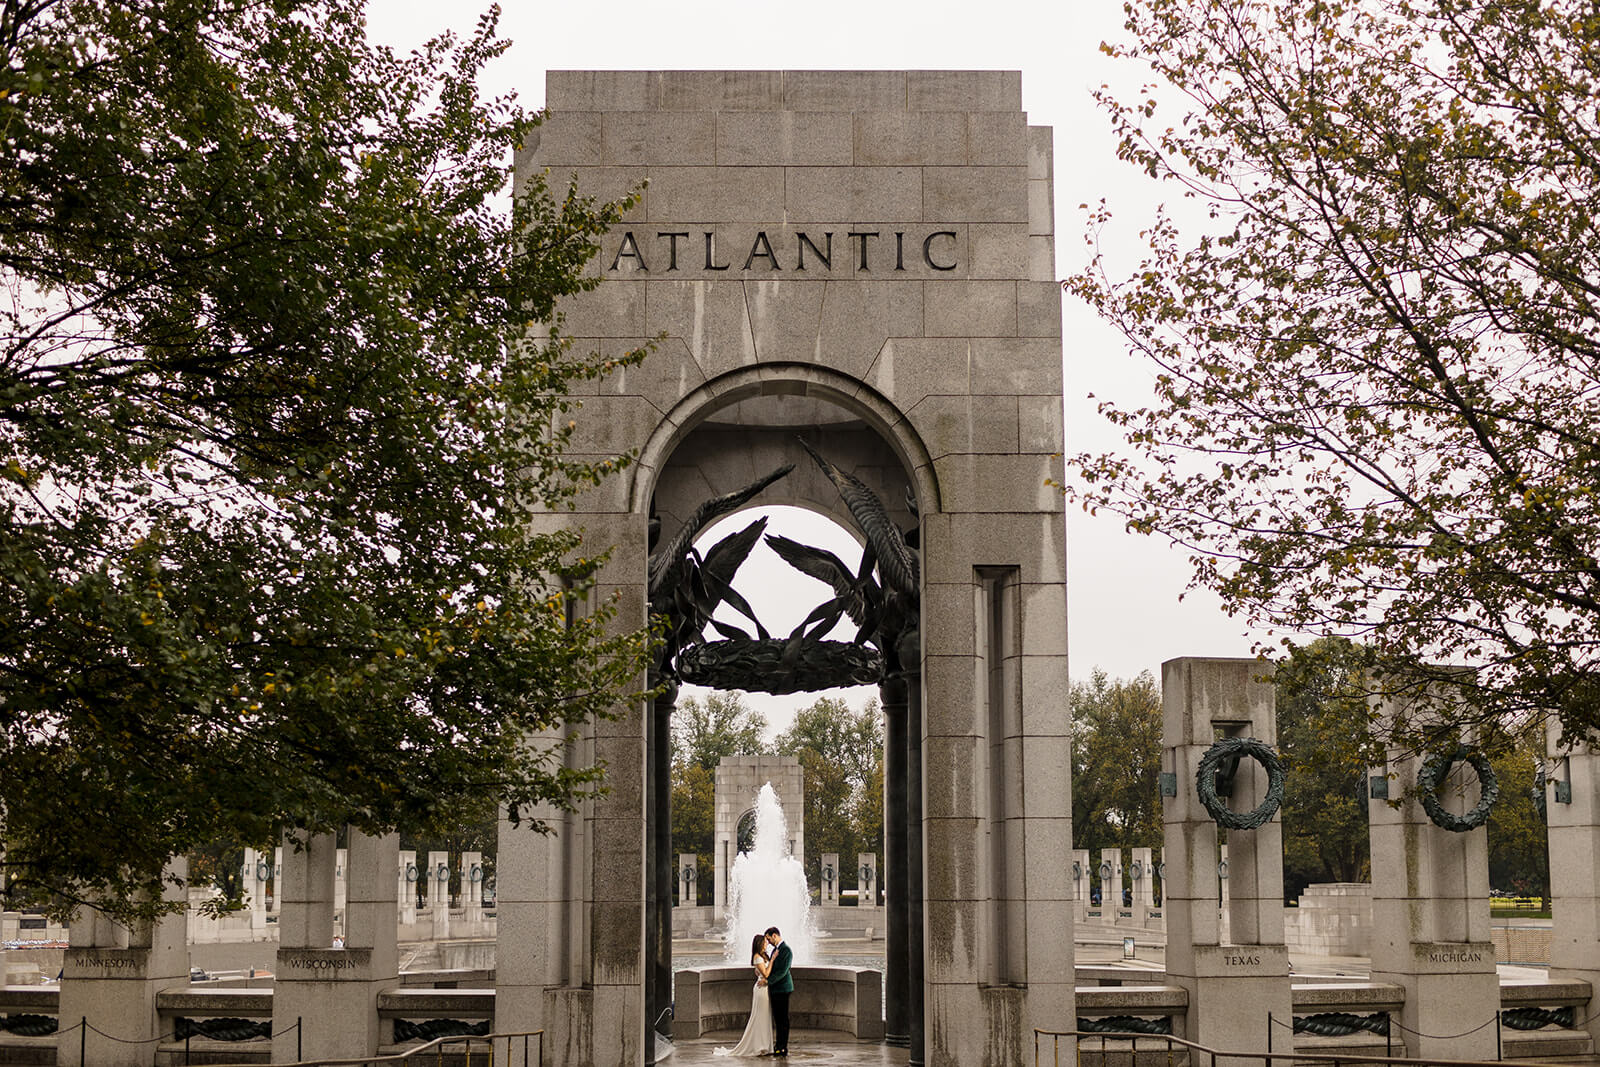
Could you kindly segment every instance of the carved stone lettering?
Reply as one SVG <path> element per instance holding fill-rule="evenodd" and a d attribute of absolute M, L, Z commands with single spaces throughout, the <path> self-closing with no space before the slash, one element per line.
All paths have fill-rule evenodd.
<path fill-rule="evenodd" d="M 914 271 L 952 272 L 959 268 L 960 234 L 955 230 L 896 230 L 887 235 L 881 231 L 812 229 L 785 232 L 769 230 L 723 232 L 719 230 L 637 231 L 630 229 L 617 230 L 605 238 L 607 273 L 650 273 L 665 261 L 664 273 L 705 272 L 771 273 L 789 271 L 803 272 L 906 273 Z M 683 253 L 685 243 L 698 237 L 703 242 L 704 256 L 701 262 Z M 834 237 L 842 237 L 850 251 L 835 259 Z M 884 238 L 893 234 L 892 250 Z M 915 251 L 920 240 L 920 265 Z M 909 266 L 906 245 L 912 247 Z M 733 245 L 732 257 L 723 249 Z M 746 251 L 741 263 L 737 250 Z"/>
<path fill-rule="evenodd" d="M 1232 966 L 1259 966 L 1262 958 L 1258 955 L 1244 955 L 1224 955 L 1223 958 L 1225 963 Z"/>
<path fill-rule="evenodd" d="M 340 971 L 354 969 L 357 965 L 353 959 L 322 956 L 300 955 L 288 955 L 283 958 L 282 964 L 290 968 L 317 971 Z"/>

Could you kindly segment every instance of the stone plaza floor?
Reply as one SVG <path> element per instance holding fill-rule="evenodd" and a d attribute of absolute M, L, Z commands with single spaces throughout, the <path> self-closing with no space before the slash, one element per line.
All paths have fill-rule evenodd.
<path fill-rule="evenodd" d="M 908 1049 L 888 1046 L 879 1041 L 858 1040 L 844 1033 L 831 1031 L 796 1030 L 791 1033 L 788 1062 L 804 1064 L 826 1064 L 830 1067 L 898 1067 L 909 1062 Z M 717 1047 L 733 1047 L 740 1038 L 740 1031 L 730 1030 L 676 1043 L 673 1055 L 663 1062 L 669 1067 L 729 1067 L 734 1064 L 783 1064 L 784 1059 L 764 1058 L 753 1060 L 735 1060 L 714 1055 Z"/>

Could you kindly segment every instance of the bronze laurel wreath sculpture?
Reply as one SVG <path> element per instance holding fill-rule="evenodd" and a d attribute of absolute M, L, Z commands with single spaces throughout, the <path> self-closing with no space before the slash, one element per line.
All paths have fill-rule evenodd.
<path fill-rule="evenodd" d="M 1281 761 L 1271 746 L 1255 738 L 1224 738 L 1215 742 L 1202 756 L 1197 769 L 1197 790 L 1202 803 L 1215 822 L 1229 830 L 1253 830 L 1267 823 L 1277 811 L 1284 798 L 1285 771 Z M 1231 810 L 1217 793 L 1217 772 L 1225 763 L 1230 771 L 1242 756 L 1249 756 L 1261 764 L 1268 772 L 1268 788 L 1262 803 L 1250 811 L 1241 813 Z"/>
<path fill-rule="evenodd" d="M 1431 754 L 1423 761 L 1417 781 L 1421 804 L 1433 823 L 1443 829 L 1458 833 L 1469 831 L 1485 824 L 1491 810 L 1499 795 L 1498 779 L 1486 757 L 1476 750 L 1464 745 L 1458 745 L 1447 754 Z M 1444 809 L 1437 794 L 1455 764 L 1464 761 L 1476 771 L 1480 785 L 1479 804 L 1463 815 L 1456 815 Z"/>

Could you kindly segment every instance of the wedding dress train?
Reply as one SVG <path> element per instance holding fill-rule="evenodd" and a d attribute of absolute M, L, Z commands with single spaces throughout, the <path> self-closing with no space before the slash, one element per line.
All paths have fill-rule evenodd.
<path fill-rule="evenodd" d="M 774 1030 L 769 997 L 766 988 L 758 983 L 754 988 L 749 1020 L 740 1041 L 732 1048 L 715 1048 L 715 1054 L 719 1056 L 746 1057 L 755 1057 L 772 1052 L 774 1037 Z"/>

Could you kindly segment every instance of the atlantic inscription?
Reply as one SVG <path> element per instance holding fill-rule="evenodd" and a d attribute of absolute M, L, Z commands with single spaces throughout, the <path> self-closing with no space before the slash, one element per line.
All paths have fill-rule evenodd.
<path fill-rule="evenodd" d="M 957 270 L 958 232 L 950 229 L 927 232 L 874 228 L 828 230 L 756 231 L 753 236 L 733 237 L 710 230 L 623 230 L 612 233 L 617 245 L 607 258 L 607 271 L 631 270 L 661 273 L 686 271 L 725 272 L 783 272 L 832 273 L 837 269 L 868 273 L 895 273 L 919 268 L 940 272 Z"/>

